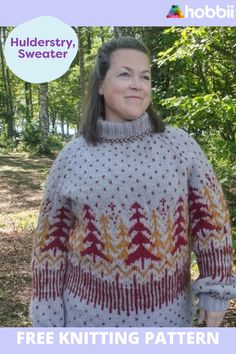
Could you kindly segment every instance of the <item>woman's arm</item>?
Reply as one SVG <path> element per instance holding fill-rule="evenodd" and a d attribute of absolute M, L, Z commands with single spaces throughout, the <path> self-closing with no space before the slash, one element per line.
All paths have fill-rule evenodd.
<path fill-rule="evenodd" d="M 211 166 L 208 162 L 199 145 L 190 137 L 188 137 L 190 159 L 191 163 L 191 167 L 189 173 L 189 201 L 190 233 L 192 238 L 193 248 L 196 255 L 200 274 L 199 278 L 193 283 L 193 292 L 199 297 L 200 317 L 200 321 L 205 320 L 208 326 L 219 326 L 223 319 L 224 313 L 228 306 L 228 301 L 236 296 L 235 278 L 232 273 L 232 242 L 229 215 L 225 199 L 220 185 Z"/>
<path fill-rule="evenodd" d="M 30 314 L 33 326 L 47 327 L 60 326 L 64 326 L 63 282 L 66 268 L 67 246 L 70 230 L 73 225 L 73 216 L 71 210 L 70 200 L 66 200 L 61 194 L 62 183 L 66 183 L 66 169 L 69 157 L 71 156 L 71 144 L 68 144 L 59 155 L 55 161 L 48 177 L 39 217 L 33 245 L 32 268 L 32 297 L 30 307 Z"/>

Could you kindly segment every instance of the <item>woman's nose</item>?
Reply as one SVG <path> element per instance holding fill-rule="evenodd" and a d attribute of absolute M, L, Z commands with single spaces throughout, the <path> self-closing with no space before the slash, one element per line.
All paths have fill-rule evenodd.
<path fill-rule="evenodd" d="M 141 81 L 138 77 L 133 77 L 131 82 L 130 85 L 131 88 L 134 89 L 138 90 L 142 88 Z"/>

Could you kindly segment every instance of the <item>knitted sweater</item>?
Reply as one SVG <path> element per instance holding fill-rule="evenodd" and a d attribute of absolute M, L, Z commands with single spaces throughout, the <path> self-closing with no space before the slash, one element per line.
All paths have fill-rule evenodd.
<path fill-rule="evenodd" d="M 121 123 L 98 120 L 98 132 L 102 142 L 98 146 L 88 145 L 82 136 L 68 143 L 56 159 L 49 175 L 42 205 L 35 239 L 32 265 L 33 275 L 33 290 L 30 312 L 34 326 L 102 327 L 155 326 L 161 327 L 190 326 L 192 317 L 192 290 L 200 299 L 200 306 L 207 310 L 222 311 L 227 308 L 228 300 L 236 295 L 235 283 L 232 276 L 232 252 L 228 212 L 221 188 L 209 164 L 197 143 L 183 130 L 169 126 L 163 133 L 153 133 L 147 113 L 134 121 Z M 190 253 L 193 248 L 196 255 L 201 276 L 191 286 L 190 271 Z"/>

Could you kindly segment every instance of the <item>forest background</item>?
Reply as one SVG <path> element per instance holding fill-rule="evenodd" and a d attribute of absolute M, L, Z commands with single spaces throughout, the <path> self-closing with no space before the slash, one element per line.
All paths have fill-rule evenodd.
<path fill-rule="evenodd" d="M 25 82 L 14 75 L 7 66 L 4 57 L 4 43 L 12 27 L 0 27 L 0 192 L 0 271 L 0 326 L 29 326 L 28 313 L 28 305 L 30 294 L 30 258 L 32 233 L 35 228 L 46 176 L 53 161 L 61 148 L 78 131 L 83 115 L 88 78 L 94 63 L 98 47 L 112 37 L 123 35 L 132 35 L 144 41 L 150 51 L 152 74 L 152 95 L 154 106 L 166 123 L 184 129 L 198 141 L 212 164 L 223 187 L 229 207 L 233 232 L 233 245 L 236 250 L 236 72 L 236 27 L 230 27 L 95 27 L 73 27 L 79 39 L 79 50 L 69 70 L 61 77 L 49 83 L 35 84 Z"/>

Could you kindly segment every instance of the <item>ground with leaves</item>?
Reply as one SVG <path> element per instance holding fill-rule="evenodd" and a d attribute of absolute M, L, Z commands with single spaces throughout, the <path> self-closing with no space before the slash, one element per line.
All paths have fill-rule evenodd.
<path fill-rule="evenodd" d="M 43 185 L 48 171 L 54 159 L 42 157 L 31 157 L 21 154 L 15 154 L 13 155 L 1 155 L 0 158 L 0 266 L 0 327 L 18 327 L 31 326 L 28 314 L 28 309 L 31 291 L 31 277 L 30 268 L 32 245 L 32 236 L 35 226 L 38 212 L 43 191 Z M 224 327 L 236 327 L 236 300 L 231 302 L 230 307 L 226 314 L 223 324 Z"/>
<path fill-rule="evenodd" d="M 0 257 L 0 326 L 6 327 L 31 326 L 28 316 L 28 308 L 31 290 L 31 275 L 30 270 L 32 243 L 32 236 L 35 226 L 42 196 L 43 190 L 43 185 L 48 171 L 53 161 L 52 159 L 37 157 L 29 157 L 26 155 L 17 154 L 0 156 Z"/>

